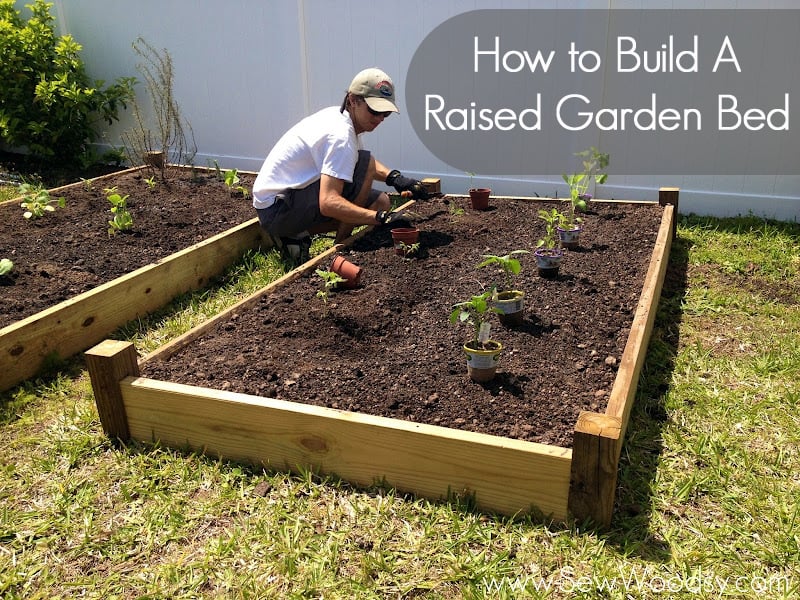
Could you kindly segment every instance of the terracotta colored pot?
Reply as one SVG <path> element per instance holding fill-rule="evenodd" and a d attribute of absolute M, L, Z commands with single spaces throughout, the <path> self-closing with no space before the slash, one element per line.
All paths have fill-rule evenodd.
<path fill-rule="evenodd" d="M 489 205 L 489 197 L 491 193 L 491 189 L 483 188 L 473 188 L 469 190 L 471 207 L 476 210 L 486 210 Z"/>
<path fill-rule="evenodd" d="M 419 229 L 414 227 L 392 228 L 390 232 L 392 236 L 394 249 L 396 255 L 405 256 L 410 253 L 408 247 L 418 242 L 419 236 Z M 405 243 L 406 248 L 402 247 Z"/>
<path fill-rule="evenodd" d="M 467 367 L 469 376 L 473 381 L 480 382 L 486 382 L 492 380 L 495 376 L 500 357 L 503 347 L 501 343 L 493 340 L 489 340 L 484 344 L 484 348 L 478 349 L 471 347 L 471 341 L 463 345 L 463 349 L 467 356 Z"/>
<path fill-rule="evenodd" d="M 352 288 L 356 287 L 360 284 L 363 272 L 363 269 L 339 255 L 334 258 L 331 267 L 331 271 L 335 272 L 347 281 L 340 284 L 344 288 Z"/>

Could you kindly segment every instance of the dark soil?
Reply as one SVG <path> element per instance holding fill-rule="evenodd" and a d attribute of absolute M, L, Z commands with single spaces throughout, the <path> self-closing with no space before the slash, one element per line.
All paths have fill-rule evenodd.
<path fill-rule="evenodd" d="M 376 229 L 344 253 L 365 270 L 360 288 L 334 292 L 326 306 L 316 295 L 322 280 L 312 272 L 220 322 L 168 360 L 143 365 L 143 376 L 420 422 L 569 447 L 580 410 L 604 410 L 630 330 L 663 212 L 658 205 L 591 204 L 579 250 L 568 251 L 556 280 L 539 278 L 533 255 L 522 255 L 523 270 L 514 286 L 526 292 L 524 325 L 508 330 L 494 320 L 492 337 L 505 345 L 496 379 L 481 385 L 468 379 L 462 345 L 471 333 L 467 325 L 448 323 L 452 305 L 501 280 L 496 270 L 475 268 L 485 253 L 504 254 L 516 249 L 534 249 L 545 228 L 536 211 L 553 205 L 496 199 L 488 212 L 472 212 L 464 198 L 429 201 L 418 206 L 421 249 L 418 259 L 406 261 L 394 253 L 388 229 Z M 465 214 L 454 215 L 453 207 L 467 208 Z"/>
<path fill-rule="evenodd" d="M 54 197 L 65 196 L 66 206 L 37 219 L 25 219 L 19 200 L 0 204 L 0 258 L 12 259 L 14 268 L 10 276 L 0 277 L 0 327 L 6 326 L 148 264 L 156 262 L 174 253 L 253 218 L 255 213 L 250 200 L 231 192 L 213 171 L 197 170 L 194 175 L 188 170 L 169 168 L 165 181 L 156 173 L 156 185 L 152 190 L 145 181 L 152 173 L 145 171 L 123 173 L 95 182 L 90 187 L 81 183 L 55 193 Z M 103 189 L 114 186 L 121 195 L 129 194 L 128 208 L 134 218 L 132 231 L 109 235 L 110 205 Z M 252 176 L 241 174 L 241 184 L 248 188 L 252 183 Z"/>

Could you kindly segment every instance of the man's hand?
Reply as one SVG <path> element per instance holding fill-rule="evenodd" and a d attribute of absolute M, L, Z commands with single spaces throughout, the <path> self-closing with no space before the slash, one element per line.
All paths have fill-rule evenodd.
<path fill-rule="evenodd" d="M 384 225 L 389 225 L 397 221 L 403 220 L 407 219 L 403 211 L 396 212 L 382 211 L 377 211 L 375 218 L 378 223 Z"/>
<path fill-rule="evenodd" d="M 427 200 L 430 196 L 425 188 L 419 180 L 403 176 L 398 170 L 393 170 L 386 176 L 386 183 L 394 188 L 399 192 L 410 192 L 413 199 L 423 200 Z"/>

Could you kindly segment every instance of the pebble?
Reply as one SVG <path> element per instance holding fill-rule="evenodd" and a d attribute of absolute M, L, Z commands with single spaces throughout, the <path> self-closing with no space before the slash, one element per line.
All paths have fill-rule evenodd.
<path fill-rule="evenodd" d="M 617 359 L 613 356 L 607 356 L 605 360 L 605 364 L 611 366 L 615 365 L 617 363 Z"/>

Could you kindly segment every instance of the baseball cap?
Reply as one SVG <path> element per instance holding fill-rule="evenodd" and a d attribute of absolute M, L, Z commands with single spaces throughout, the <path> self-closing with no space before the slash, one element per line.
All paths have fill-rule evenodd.
<path fill-rule="evenodd" d="M 392 80 L 386 73 L 379 69 L 375 68 L 369 68 L 363 70 L 356 75 L 348 88 L 348 92 L 363 97 L 370 108 L 376 111 L 381 112 L 389 111 L 400 113 L 395 103 L 395 95 L 394 86 Z"/>

